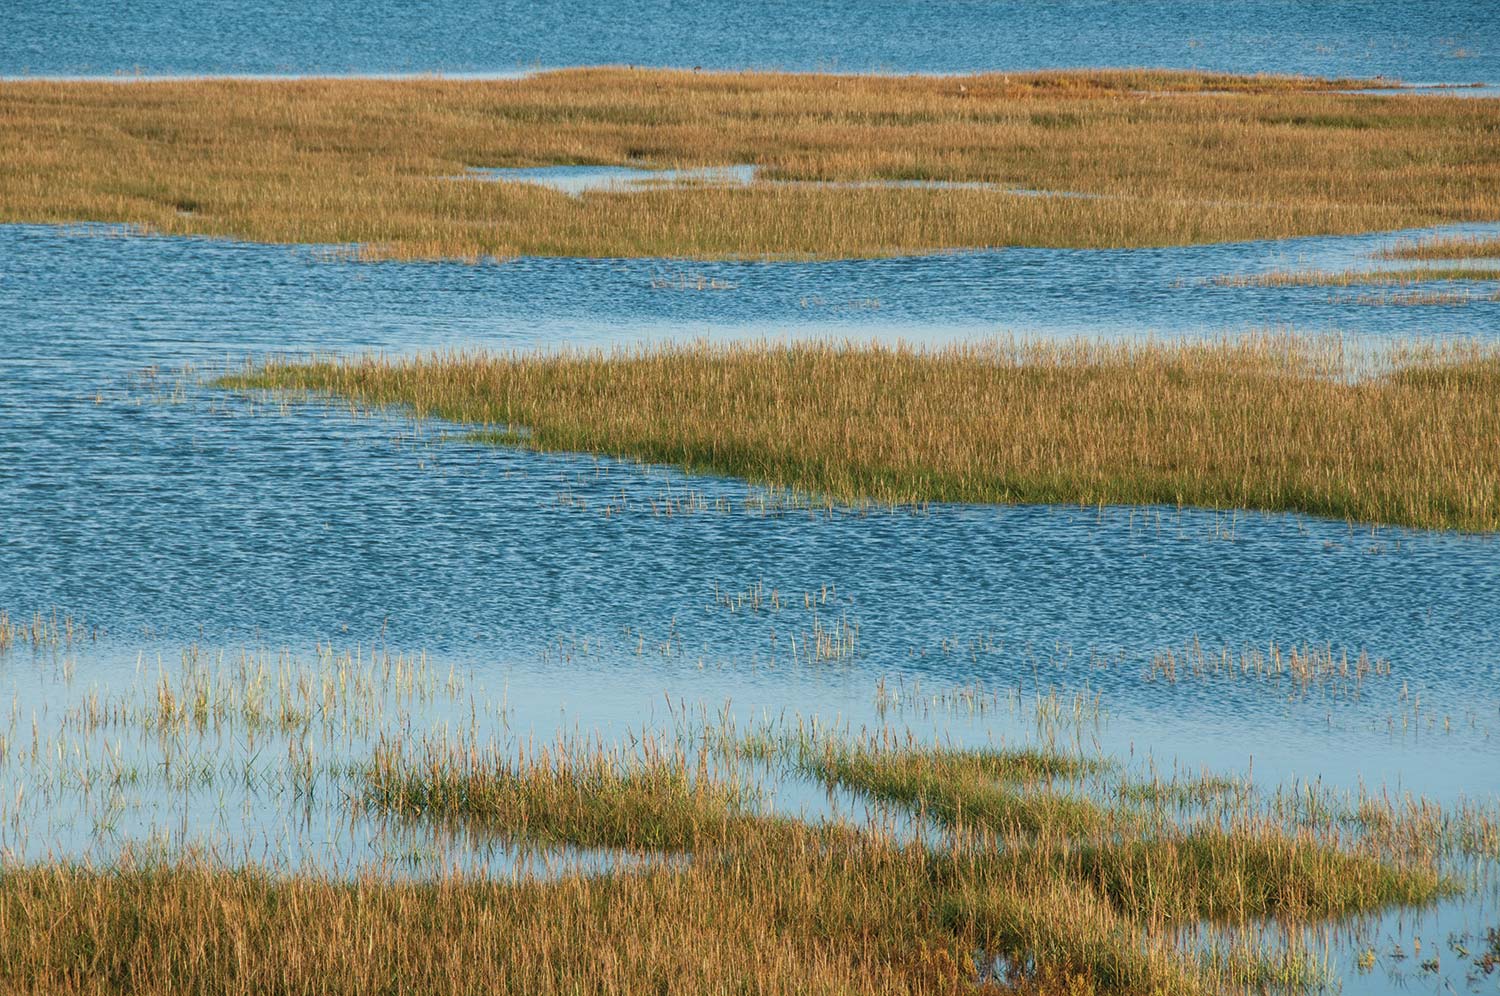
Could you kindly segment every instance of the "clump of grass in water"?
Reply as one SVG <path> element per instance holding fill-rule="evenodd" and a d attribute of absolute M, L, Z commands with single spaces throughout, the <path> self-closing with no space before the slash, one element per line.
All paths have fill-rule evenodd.
<path fill-rule="evenodd" d="M 682 751 L 669 752 L 648 740 L 644 755 L 586 750 L 569 744 L 508 756 L 494 749 L 457 752 L 430 744 L 413 759 L 399 742 L 381 746 L 364 772 L 365 801 L 375 808 L 403 817 L 454 822 L 532 844 L 565 844 L 678 852 L 724 841 L 751 821 L 755 802 L 744 787 L 711 775 L 701 757 L 693 765 Z"/>
<path fill-rule="evenodd" d="M 0 609 L 0 654 L 19 646 L 30 647 L 33 651 L 45 649 L 56 650 L 80 642 L 97 638 L 97 631 L 76 621 L 69 615 L 59 616 L 56 610 L 49 614 L 34 612 L 30 618 L 12 620 L 7 610 Z"/>
<path fill-rule="evenodd" d="M 1384 658 L 1373 658 L 1363 649 L 1351 656 L 1347 647 L 1337 651 L 1331 646 L 1295 645 L 1284 647 L 1273 641 L 1263 650 L 1252 647 L 1235 652 L 1224 646 L 1217 651 L 1206 650 L 1198 640 L 1180 649 L 1168 649 L 1154 654 L 1146 672 L 1147 679 L 1175 683 L 1192 680 L 1203 682 L 1217 680 L 1234 681 L 1253 680 L 1279 688 L 1284 681 L 1304 697 L 1314 688 L 1333 694 L 1358 694 L 1365 681 L 1390 676 L 1392 664 Z"/>
<path fill-rule="evenodd" d="M 1436 236 L 1415 240 L 1399 240 L 1392 246 L 1377 253 L 1378 258 L 1389 259 L 1471 259 L 1500 257 L 1500 237 L 1466 236 Z"/>
<path fill-rule="evenodd" d="M 1079 779 L 1108 770 L 1101 761 L 1049 752 L 892 747 L 832 743 L 800 747 L 797 763 L 819 777 L 920 812 L 966 834 L 977 835 L 979 849 L 1001 865 L 1016 861 L 1063 879 L 1090 883 L 1130 915 L 1155 924 L 1200 919 L 1242 922 L 1251 917 L 1335 917 L 1392 905 L 1422 903 L 1450 888 L 1435 871 L 1413 865 L 1394 865 L 1368 855 L 1346 853 L 1308 834 L 1290 835 L 1269 819 L 1252 815 L 1242 795 L 1228 797 L 1233 806 L 1213 820 L 1182 827 L 1161 807 L 1143 812 L 1054 791 L 1051 783 L 1060 778 Z M 1165 795 L 1145 802 L 1176 801 Z"/>
<path fill-rule="evenodd" d="M 1282 271 L 1253 275 L 1222 275 L 1214 278 L 1213 283 L 1220 286 L 1237 287 L 1342 286 L 1365 285 L 1390 286 L 1408 286 L 1422 283 L 1446 281 L 1500 281 L 1500 268 L 1451 266 L 1447 267 L 1416 267 L 1411 269 L 1322 271 L 1318 270 Z"/>
<path fill-rule="evenodd" d="M 1379 357 L 1361 357 L 1342 340 L 1290 336 L 1187 343 L 1005 342 L 926 349 L 845 344 L 681 345 L 647 349 L 524 354 L 446 353 L 411 359 L 361 358 L 269 363 L 217 381 L 226 388 L 324 393 L 364 406 L 406 405 L 417 415 L 505 429 L 494 441 L 542 449 L 592 452 L 680 466 L 689 472 L 727 474 L 848 503 L 917 504 L 926 502 L 1168 505 L 1294 511 L 1361 522 L 1476 531 L 1500 529 L 1500 448 L 1500 359 L 1492 346 L 1394 346 Z"/>
<path fill-rule="evenodd" d="M 1464 306 L 1477 302 L 1500 302 L 1500 290 L 1485 294 L 1476 294 L 1466 291 L 1417 291 L 1390 293 L 1384 292 L 1373 294 L 1367 293 L 1330 295 L 1329 304 L 1346 304 L 1351 303 L 1362 306 L 1385 307 Z"/>
<path fill-rule="evenodd" d="M 903 804 L 946 823 L 1033 834 L 1051 831 L 1078 833 L 1100 828 L 1107 815 L 1094 803 L 1048 790 L 1036 790 L 1037 784 L 1096 771 L 1101 762 L 1035 751 L 948 750 L 917 751 L 828 744 L 821 749 L 802 751 L 801 766 L 816 777 L 850 787 L 883 800 Z"/>

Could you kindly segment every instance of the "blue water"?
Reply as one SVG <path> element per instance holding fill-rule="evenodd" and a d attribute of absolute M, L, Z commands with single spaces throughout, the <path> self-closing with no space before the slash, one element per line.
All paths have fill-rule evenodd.
<path fill-rule="evenodd" d="M 613 3 L 440 0 L 419 10 L 391 2 L 277 2 L 253 5 L 167 0 L 117 5 L 8 0 L 0 33 L 0 74 L 505 72 L 519 68 L 608 63 L 734 69 L 751 67 L 806 70 L 940 72 L 1068 67 L 1139 66 L 1401 78 L 1411 82 L 1500 82 L 1500 6 L 1481 0 L 1249 0 L 1237 4 L 1196 0 L 933 0 L 836 0 L 685 3 L 678 0 L 622 0 Z"/>
<path fill-rule="evenodd" d="M 735 591 L 756 582 L 795 592 L 837 585 L 840 611 L 863 623 L 861 672 L 946 670 L 919 655 L 945 638 L 1003 634 L 1009 647 L 1067 645 L 1135 658 L 1199 635 L 1210 642 L 1326 640 L 1367 648 L 1410 667 L 1412 681 L 1464 702 L 1474 681 L 1491 688 L 1500 628 L 1500 559 L 1491 540 L 1388 530 L 1376 533 L 1294 516 L 1240 515 L 1233 520 L 1207 512 L 998 508 L 937 507 L 922 513 L 652 514 L 652 502 L 697 491 L 741 506 L 760 493 L 741 484 L 565 455 L 543 455 L 442 440 L 440 427 L 236 397 L 204 386 L 206 372 L 272 352 L 407 352 L 479 346 L 504 349 L 771 335 L 936 341 L 1007 334 L 1181 335 L 1275 328 L 1349 328 L 1409 337 L 1494 337 L 1497 306 L 1373 308 L 1331 302 L 1326 288 L 1221 288 L 1201 282 L 1216 272 L 1257 272 L 1297 257 L 1319 267 L 1361 260 L 1391 236 L 1129 252 L 1017 251 L 831 264 L 692 264 L 732 290 L 683 290 L 659 280 L 679 265 L 658 261 L 523 260 L 494 266 L 365 264 L 325 259 L 305 249 L 11 225 L 0 230 L 5 355 L 0 370 L 0 605 L 15 612 L 60 607 L 122 638 L 309 641 L 382 631 L 405 647 L 462 652 L 497 645 L 519 659 L 565 634 L 654 633 L 693 619 L 687 638 L 717 660 L 753 660 L 767 651 L 740 619 L 702 611 L 716 586 Z"/>
<path fill-rule="evenodd" d="M 780 508 L 763 489 L 656 467 L 474 445 L 444 426 L 214 390 L 212 373 L 270 353 L 416 353 L 435 349 L 595 347 L 689 338 L 827 337 L 934 343 L 999 335 L 1185 336 L 1285 327 L 1420 339 L 1500 336 L 1500 304 L 1480 300 L 1461 307 L 1368 307 L 1326 288 L 1231 288 L 1210 283 L 1217 274 L 1381 265 L 1370 254 L 1411 233 L 1140 251 L 1013 250 L 818 264 L 531 259 L 489 265 L 358 263 L 324 249 L 136 236 L 101 227 L 0 226 L 0 611 L 70 615 L 99 635 L 55 650 L 0 652 L 0 854 L 112 861 L 126 848 L 206 849 L 224 859 L 420 875 L 451 863 L 495 872 L 609 866 L 610 854 L 527 855 L 351 816 L 342 780 L 382 736 L 470 730 L 506 745 L 568 733 L 611 741 L 642 729 L 679 730 L 684 714 L 912 729 L 923 740 L 1017 744 L 1040 738 L 1035 696 L 1099 696 L 1105 716 L 1074 731 L 1076 742 L 1143 769 L 1218 769 L 1273 786 L 1295 781 L 1493 802 L 1500 787 L 1500 549 L 1492 538 L 1349 526 L 1300 516 L 1147 509 L 946 506 L 901 511 Z M 420 696 L 378 679 L 373 707 L 322 711 L 309 735 L 226 726 L 165 738 L 133 719 L 89 725 L 89 702 L 111 717 L 148 711 L 184 653 L 232 676 L 245 649 L 272 672 L 328 677 L 316 647 L 425 653 L 436 678 Z M 1369 651 L 1392 665 L 1353 692 L 1254 681 L 1143 681 L 1152 654 L 1198 641 L 1209 650 L 1309 643 Z M 1375 941 L 1484 925 L 1486 893 L 1413 918 L 1387 917 L 1365 929 Z M 778 812 L 864 818 L 858 802 L 791 778 L 769 786 Z M 932 693 L 977 682 L 1006 696 L 990 713 L 930 705 Z M 818 661 L 806 652 L 817 631 L 858 632 L 851 653 Z M 756 586 L 785 600 L 781 611 L 725 606 Z M 883 713 L 875 695 L 880 680 L 910 706 Z"/>

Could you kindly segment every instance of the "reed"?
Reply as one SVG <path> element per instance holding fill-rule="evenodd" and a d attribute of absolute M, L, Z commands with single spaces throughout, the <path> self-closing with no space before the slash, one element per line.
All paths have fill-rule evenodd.
<path fill-rule="evenodd" d="M 416 414 L 487 428 L 478 439 L 540 449 L 592 452 L 735 476 L 853 503 L 973 502 L 1168 505 L 1294 511 L 1361 522 L 1491 532 L 1500 521 L 1500 357 L 1482 345 L 1396 346 L 1373 358 L 1342 341 L 1287 336 L 1189 343 L 1003 342 L 935 348 L 845 344 L 676 345 L 650 349 L 505 355 L 454 352 L 402 359 L 372 357 L 270 362 L 218 380 L 224 388 L 326 393 L 360 406 L 407 405 Z"/>
<path fill-rule="evenodd" d="M 1500 302 L 1500 290 L 1477 294 L 1466 291 L 1455 291 L 1438 290 L 1426 291 L 1389 292 L 1331 295 L 1329 303 L 1340 304 L 1352 303 L 1361 306 L 1388 307 L 1462 306 L 1477 302 Z"/>
<path fill-rule="evenodd" d="M 761 73 L 708 74 L 606 68 L 543 73 L 518 81 L 225 80 L 116 84 L 27 81 L 0 83 L 0 222 L 121 222 L 146 231 L 352 247 L 332 250 L 358 258 L 477 260 L 517 255 L 723 257 L 859 257 L 1007 245 L 1125 247 L 1367 231 L 1500 218 L 1500 110 L 1495 103 L 1434 95 L 1393 98 L 1337 92 L 1356 82 L 1127 71 L 893 78 Z M 469 167 L 535 166 L 566 163 L 671 167 L 755 163 L 766 180 L 738 190 L 699 186 L 573 197 L 523 184 L 455 181 Z M 1018 196 L 1001 189 L 877 189 L 848 182 L 882 180 L 976 182 L 1058 196 Z M 778 185 L 778 181 L 830 181 L 844 186 Z"/>
<path fill-rule="evenodd" d="M 1393 245 L 1379 253 L 1380 258 L 1427 260 L 1492 258 L 1500 257 L 1500 236 L 1435 236 L 1419 239 L 1398 239 Z"/>
<path fill-rule="evenodd" d="M 300 745 L 265 783 L 261 804 L 283 806 L 289 793 L 333 799 L 359 820 L 383 816 L 404 827 L 500 836 L 515 846 L 616 847 L 644 859 L 544 878 L 443 868 L 414 877 L 398 866 L 367 867 L 350 876 L 309 866 L 223 861 L 208 853 L 124 854 L 98 868 L 52 860 L 0 863 L 0 984 L 7 992 L 64 994 L 481 992 L 598 993 L 968 993 L 1014 991 L 1155 996 L 1260 991 L 1271 977 L 1299 987 L 1317 975 L 1313 958 L 1256 941 L 1259 917 L 1273 916 L 1290 931 L 1363 912 L 1426 904 L 1456 887 L 1438 871 L 1441 855 L 1484 826 L 1493 845 L 1493 816 L 1363 797 L 1344 808 L 1300 790 L 1266 801 L 1246 791 L 1160 792 L 1127 793 L 1120 766 L 1095 756 L 1036 747 L 960 748 L 927 745 L 893 734 L 853 741 L 799 727 L 741 740 L 728 719 L 679 717 L 671 734 L 633 733 L 614 746 L 583 738 L 503 748 L 485 737 L 490 704 L 419 655 L 320 648 L 314 663 L 254 654 L 236 659 L 185 651 L 179 668 L 58 712 L 62 739 L 20 744 L 5 763 L 37 788 L 89 793 L 119 756 L 92 757 L 83 734 L 102 734 L 117 744 L 133 728 L 162 756 L 200 755 L 210 779 L 250 778 L 227 755 L 279 754 L 281 742 Z M 939 821 L 939 831 L 900 835 L 881 822 L 806 823 L 769 814 L 748 773 L 770 767 L 773 778 L 805 770 Z M 1045 809 L 1054 798 L 1087 799 L 1096 819 L 1017 822 L 995 800 L 1001 793 Z M 782 594 L 757 585 L 714 602 L 744 612 L 781 612 Z M 153 752 L 136 759 L 140 777 L 178 784 Z M 1206 921 L 1237 938 L 1224 947 L 1193 934 Z M 335 757 L 376 740 L 364 762 L 346 766 Z M 447 706 L 469 698 L 469 720 L 454 729 Z M 443 722 L 424 724 L 419 705 L 433 699 Z M 64 779 L 49 773 L 62 762 L 83 766 Z M 829 598 L 826 590 L 796 599 L 806 607 Z"/>
<path fill-rule="evenodd" d="M 879 799 L 899 803 L 945 823 L 1017 834 L 1076 833 L 1097 829 L 1105 823 L 1105 812 L 1089 801 L 1037 786 L 1063 776 L 1074 776 L 1097 769 L 1099 762 L 1035 751 L 943 750 L 894 750 L 837 744 L 806 753 L 801 762 L 809 773 L 828 782 L 842 784 Z"/>
<path fill-rule="evenodd" d="M 1383 658 L 1374 658 L 1361 649 L 1352 656 L 1347 648 L 1336 650 L 1331 646 L 1308 645 L 1284 647 L 1272 641 L 1263 652 L 1258 648 L 1243 648 L 1236 653 L 1227 647 L 1212 650 L 1195 641 L 1186 647 L 1163 650 L 1154 654 L 1147 670 L 1147 680 L 1161 680 L 1171 683 L 1182 681 L 1256 681 L 1303 696 L 1316 688 L 1333 695 L 1356 695 L 1366 680 L 1390 676 L 1392 664 Z"/>
<path fill-rule="evenodd" d="M 744 832 L 755 801 L 741 785 L 711 776 L 703 763 L 693 764 L 682 750 L 664 751 L 650 740 L 644 758 L 620 751 L 587 750 L 565 743 L 509 755 L 490 749 L 458 752 L 429 745 L 414 758 L 405 757 L 401 743 L 383 744 L 364 773 L 367 804 L 405 818 L 458 823 L 531 845 L 557 844 L 659 851 L 695 850 Z"/>
<path fill-rule="evenodd" d="M 1220 286 L 1244 287 L 1333 286 L 1373 285 L 1380 286 L 1407 286 L 1423 283 L 1443 281 L 1500 281 L 1500 267 L 1446 267 L 1415 267 L 1411 269 L 1322 271 L 1317 270 L 1281 271 L 1256 275 L 1224 275 L 1214 278 L 1214 283 Z"/>

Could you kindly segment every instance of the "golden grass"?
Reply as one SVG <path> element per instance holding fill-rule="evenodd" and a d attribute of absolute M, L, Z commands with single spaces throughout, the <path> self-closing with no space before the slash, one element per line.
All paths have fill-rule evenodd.
<path fill-rule="evenodd" d="M 188 751 L 205 745 L 190 734 L 210 730 L 217 750 L 266 751 L 253 732 L 283 729 L 294 743 L 361 740 L 360 716 L 402 733 L 377 745 L 367 762 L 311 766 L 303 790 L 346 800 L 355 820 L 390 815 L 405 833 L 426 823 L 531 845 L 613 846 L 639 857 L 598 875 L 569 870 L 554 880 L 433 871 L 420 881 L 403 878 L 405 866 L 371 868 L 353 877 L 277 865 L 233 866 L 202 856 L 133 858 L 100 869 L 58 862 L 0 865 L 0 989 L 24 994 L 479 993 L 999 993 L 975 962 L 1004 961 L 1020 973 L 1019 991 L 1174 996 L 1259 990 L 1264 978 L 1315 979 L 1315 962 L 1260 943 L 1260 917 L 1275 917 L 1290 933 L 1353 914 L 1428 903 L 1458 888 L 1442 871 L 1455 815 L 1434 806 L 1409 814 L 1386 799 L 1361 801 L 1358 819 L 1378 832 L 1344 838 L 1346 821 L 1320 802 L 1317 828 L 1298 826 L 1300 809 L 1265 808 L 1255 792 L 1206 792 L 1200 812 L 1190 791 L 1128 792 L 1119 767 L 1099 758 L 1041 749 L 960 749 L 766 732 L 764 741 L 741 740 L 729 720 L 689 720 L 672 735 L 632 734 L 617 748 L 582 738 L 483 746 L 480 719 L 419 735 L 407 709 L 417 699 L 473 696 L 414 656 L 358 658 L 321 649 L 315 670 L 184 656 L 182 673 L 146 682 L 124 699 L 93 700 L 69 722 L 134 727 Z M 821 757 L 836 762 L 822 772 L 841 784 L 941 820 L 944 832 L 900 840 L 880 823 L 813 825 L 764 813 L 755 776 L 784 777 Z M 1094 793 L 1097 820 L 1014 822 L 993 802 L 998 792 L 1047 802 L 1063 787 Z M 1193 931 L 1206 920 L 1225 936 L 1204 954 Z M 239 779 L 237 767 L 209 748 L 210 768 Z M 1288 798 L 1307 808 L 1322 795 L 1300 791 Z M 393 713 L 380 704 L 394 687 Z"/>
<path fill-rule="evenodd" d="M 1030 835 L 1048 832 L 1078 833 L 1097 830 L 1105 823 L 1105 813 L 1095 804 L 1041 787 L 1056 777 L 1092 771 L 1096 766 L 1083 759 L 1028 752 L 1004 752 L 972 750 L 901 751 L 842 746 L 808 753 L 802 762 L 810 773 L 830 783 L 840 783 L 875 797 L 909 806 L 943 822 Z"/>
<path fill-rule="evenodd" d="M 1500 108 L 1493 102 L 1434 96 L 1394 98 L 1339 93 L 1327 81 L 1130 71 L 896 78 L 744 73 L 710 74 L 608 68 L 544 73 L 518 81 L 226 80 L 117 84 L 0 82 L 0 222 L 126 222 L 164 233 L 193 233 L 289 243 L 358 243 L 363 256 L 477 258 L 521 254 L 603 256 L 874 256 L 983 245 L 1136 246 L 1378 230 L 1500 217 Z M 746 189 L 702 188 L 568 196 L 526 185 L 454 181 L 466 167 L 574 163 L 688 166 L 757 163 L 768 179 L 984 181 L 1026 189 L 1087 192 L 1094 198 L 1023 197 L 990 190 L 838 189 L 758 183 Z"/>
<path fill-rule="evenodd" d="M 745 832 L 755 803 L 738 785 L 706 776 L 680 751 L 650 756 L 643 765 L 620 751 L 581 752 L 559 745 L 509 758 L 493 750 L 460 753 L 429 748 L 413 759 L 403 756 L 401 743 L 382 746 L 364 773 L 367 804 L 406 818 L 457 822 L 520 842 L 672 851 L 693 850 Z"/>
<path fill-rule="evenodd" d="M 1500 257 L 1500 236 L 1436 236 L 1413 240 L 1398 240 L 1394 245 L 1378 254 L 1382 259 L 1448 259 L 1493 258 Z"/>
<path fill-rule="evenodd" d="M 1286 337 L 1183 344 L 995 343 L 929 349 L 827 344 L 687 345 L 632 351 L 512 355 L 451 353 L 411 359 L 363 358 L 273 363 L 218 381 L 230 388 L 325 392 L 364 406 L 406 405 L 417 414 L 491 428 L 478 438 L 542 449 L 603 453 L 789 487 L 839 501 L 1148 504 L 1297 511 L 1355 521 L 1474 531 L 1500 529 L 1500 357 L 1484 346 L 1396 349 L 1375 362 L 1346 355 L 1342 341 Z"/>
<path fill-rule="evenodd" d="M 1359 270 L 1327 271 L 1315 270 L 1279 271 L 1256 275 L 1222 275 L 1214 278 L 1214 283 L 1221 286 L 1348 286 L 1357 285 L 1404 286 L 1437 281 L 1500 281 L 1500 267 L 1446 267 L 1418 267 L 1394 270 Z"/>

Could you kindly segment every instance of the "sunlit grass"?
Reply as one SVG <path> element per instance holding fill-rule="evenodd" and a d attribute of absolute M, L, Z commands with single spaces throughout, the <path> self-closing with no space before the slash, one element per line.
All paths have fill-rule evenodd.
<path fill-rule="evenodd" d="M 1214 278 L 1214 283 L 1223 286 L 1254 286 L 1273 287 L 1296 286 L 1351 286 L 1355 285 L 1402 286 L 1441 281 L 1500 281 L 1500 267 L 1465 267 L 1461 266 L 1439 267 L 1424 266 L 1407 269 L 1323 271 L 1317 270 L 1282 271 L 1253 275 L 1225 275 Z"/>
<path fill-rule="evenodd" d="M 1035 834 L 1049 832 L 1078 833 L 1100 829 L 1106 814 L 1092 802 L 1036 786 L 1095 770 L 1099 762 L 1032 751 L 946 750 L 895 750 L 831 745 L 803 754 L 802 765 L 815 777 L 852 788 L 879 799 L 902 804 L 945 823 L 1000 832 Z"/>
<path fill-rule="evenodd" d="M 1288 924 L 1310 923 L 1398 906 L 1421 906 L 1457 888 L 1430 864 L 1378 849 L 1348 850 L 1308 830 L 1293 834 L 1256 809 L 1249 794 L 1211 795 L 1230 804 L 1216 819 L 1182 824 L 1153 798 L 1087 804 L 1088 819 L 1065 807 L 1055 781 L 1112 783 L 1111 766 L 1099 760 L 1038 749 L 998 750 L 889 745 L 805 737 L 732 745 L 729 753 L 801 770 L 939 821 L 953 832 L 948 843 L 891 838 L 885 830 L 809 826 L 756 814 L 733 800 L 733 790 L 709 764 L 707 746 L 695 761 L 574 749 L 565 764 L 550 752 L 503 766 L 465 760 L 466 749 L 430 745 L 418 755 L 388 753 L 372 770 L 371 783 L 383 794 L 394 773 L 405 797 L 499 800 L 413 810 L 414 816 L 491 827 L 498 813 L 507 826 L 530 828 L 550 841 L 647 849 L 662 843 L 694 852 L 687 863 L 642 877 L 675 876 L 678 901 L 690 901 L 705 878 L 725 888 L 724 869 L 732 867 L 739 890 L 755 875 L 759 901 L 834 940 L 850 931 L 876 931 L 881 945 L 915 945 L 892 962 L 919 971 L 904 984 L 926 985 L 932 950 L 943 951 L 951 982 L 975 979 L 973 963 L 950 952 L 990 951 L 1040 978 L 1083 977 L 1094 992 L 1212 992 L 1235 988 L 1288 965 L 1271 963 L 1272 952 L 1220 952 L 1205 960 L 1173 946 L 1173 932 L 1200 921 L 1243 926 L 1270 916 Z M 728 833 L 684 832 L 686 772 L 698 770 L 693 790 Z M 618 889 L 634 888 L 616 874 Z"/>
<path fill-rule="evenodd" d="M 797 489 L 844 502 L 917 503 L 931 501 L 998 503 L 1147 504 L 1296 511 L 1363 522 L 1477 531 L 1500 528 L 1500 362 L 1486 346 L 1398 347 L 1378 359 L 1353 356 L 1342 341 L 1279 337 L 1188 344 L 997 343 L 928 349 L 832 344 L 688 345 L 636 350 L 510 355 L 450 353 L 400 360 L 375 357 L 270 363 L 218 381 L 225 387 L 322 392 L 362 406 L 405 405 L 418 415 L 489 428 L 476 437 L 505 444 L 609 454 Z"/>
<path fill-rule="evenodd" d="M 356 258 L 479 258 L 536 255 L 719 257 L 858 257 L 1001 245 L 1092 247 L 1179 244 L 1395 229 L 1467 220 L 1500 220 L 1500 109 L 1492 102 L 1431 95 L 1394 98 L 1334 92 L 1358 82 L 1135 71 L 999 74 L 949 78 L 653 71 L 612 68 L 550 72 L 515 81 L 221 80 L 116 84 L 0 82 L 0 222 L 124 222 L 162 233 L 194 233 L 274 242 L 349 245 Z M 676 167 L 755 164 L 766 181 L 741 189 L 704 188 L 567 195 L 525 184 L 455 181 L 467 168 L 570 164 Z M 995 190 L 865 189 L 775 186 L 779 180 L 977 181 L 1018 189 L 1092 197 L 1018 196 Z"/>
<path fill-rule="evenodd" d="M 367 804 L 405 818 L 449 821 L 531 844 L 567 844 L 662 851 L 690 850 L 720 842 L 744 830 L 755 801 L 744 788 L 695 769 L 683 752 L 653 753 L 642 759 L 626 753 L 580 750 L 562 744 L 510 757 L 492 749 L 465 753 L 429 749 L 413 759 L 402 756 L 400 745 L 388 745 L 377 752 L 364 774 Z"/>
<path fill-rule="evenodd" d="M 489 992 L 993 993 L 984 971 L 998 964 L 1023 991 L 1151 995 L 1302 990 L 1322 977 L 1317 956 L 1298 946 L 1301 935 L 1358 915 L 1425 905 L 1456 890 L 1444 861 L 1495 853 L 1494 812 L 1361 795 L 1344 804 L 1326 791 L 1295 788 L 1268 798 L 1248 783 L 1215 776 L 1144 781 L 1121 760 L 1046 745 L 1057 706 L 1036 702 L 1037 739 L 1008 746 L 953 746 L 895 734 L 856 739 L 814 723 L 761 720 L 743 737 L 729 713 L 674 711 L 671 732 L 639 730 L 608 744 L 582 733 L 540 743 L 509 731 L 510 709 L 421 654 L 337 652 L 322 645 L 312 662 L 259 653 L 230 657 L 185 651 L 178 667 L 143 667 L 130 687 L 58 704 L 59 736 L 39 735 L 13 714 L 0 756 L 41 799 L 44 820 L 67 793 L 166 791 L 188 793 L 174 769 L 191 764 L 198 792 L 255 784 L 254 804 L 305 812 L 289 800 L 320 798 L 352 822 L 402 841 L 447 841 L 454 847 L 409 865 L 394 851 L 349 870 L 256 857 L 258 843 L 226 859 L 177 839 L 107 853 L 95 867 L 44 858 L 0 863 L 0 975 L 7 991 L 32 993 Z M 827 785 L 907 813 L 907 824 L 855 815 L 819 821 L 772 808 L 766 787 L 808 777 L 817 794 Z M 626 856 L 591 866 L 562 862 L 541 876 L 464 863 L 498 842 L 519 852 L 606 848 Z M 717 595 L 720 611 L 780 613 L 788 597 L 755 584 Z M 42 643 L 18 639 L 5 654 L 28 654 L 68 627 L 33 615 Z M 7 833 L 21 826 L 7 792 L 2 814 Z M 331 830 L 315 812 L 309 835 Z M 121 749 L 138 736 L 146 753 Z M 100 754 L 89 734 L 115 746 Z"/>
<path fill-rule="evenodd" d="M 1500 236 L 1434 236 L 1415 240 L 1400 240 L 1378 254 L 1382 259 L 1415 259 L 1422 260 L 1500 258 Z"/>

